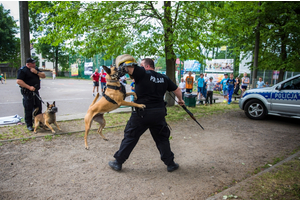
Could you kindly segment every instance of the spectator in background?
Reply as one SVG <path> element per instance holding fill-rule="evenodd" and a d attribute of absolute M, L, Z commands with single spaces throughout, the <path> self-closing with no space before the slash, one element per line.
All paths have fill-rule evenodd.
<path fill-rule="evenodd" d="M 232 100 L 231 100 L 234 89 L 235 84 L 236 86 L 236 81 L 233 76 L 233 73 L 231 73 L 230 76 L 229 80 L 228 78 L 226 85 L 227 83 L 228 97 L 228 105 L 230 105 L 230 104 Z"/>
<path fill-rule="evenodd" d="M 194 81 L 194 77 L 192 76 L 192 72 L 190 71 L 188 76 L 187 76 L 185 80 L 186 84 L 186 91 L 188 94 L 192 93 Z"/>
<path fill-rule="evenodd" d="M 208 99 L 210 99 L 210 107 L 212 104 L 213 97 L 213 93 L 214 85 L 215 85 L 213 81 L 213 77 L 210 77 L 209 80 L 206 85 L 207 94 L 206 95 L 205 105 L 206 107 L 208 103 Z"/>
<path fill-rule="evenodd" d="M 228 93 L 227 86 L 228 74 L 226 73 L 225 72 L 224 77 L 221 81 L 220 83 L 221 87 L 221 90 L 223 90 L 223 95 L 225 99 L 223 102 L 228 102 Z"/>
<path fill-rule="evenodd" d="M 1 83 L 3 84 L 3 79 L 4 81 L 3 75 L 2 73 L 0 76 Z"/>
<path fill-rule="evenodd" d="M 269 87 L 269 85 L 267 81 L 264 86 L 265 87 Z"/>
<path fill-rule="evenodd" d="M 259 81 L 257 81 L 257 88 L 263 88 L 265 84 L 264 81 L 263 82 L 261 77 L 259 77 Z"/>
<path fill-rule="evenodd" d="M 204 73 L 204 77 L 203 77 L 206 83 L 207 81 L 208 83 L 209 77 L 208 79 L 207 73 Z"/>
<path fill-rule="evenodd" d="M 241 82 L 239 77 L 236 77 L 235 81 L 236 80 L 235 90 L 234 88 L 234 94 L 237 95 L 238 95 L 238 94 L 240 87 L 240 82 Z"/>
<path fill-rule="evenodd" d="M 132 79 L 132 83 L 130 84 L 131 90 L 131 92 L 135 92 L 135 81 L 136 80 Z M 131 95 L 131 102 L 134 102 L 134 97 L 135 96 Z"/>
<path fill-rule="evenodd" d="M 181 82 L 180 82 L 178 87 L 181 89 L 182 94 L 182 98 L 184 98 L 184 94 L 186 89 L 186 85 L 183 78 L 181 78 Z"/>
<path fill-rule="evenodd" d="M 244 76 L 242 79 L 242 87 L 241 85 L 242 89 L 242 93 L 241 95 L 242 97 L 247 88 L 250 82 L 250 78 L 246 76 L 248 75 L 247 74 L 245 71 Z"/>
<path fill-rule="evenodd" d="M 101 87 L 102 96 L 103 94 L 104 89 L 106 86 L 106 78 L 105 78 L 107 74 L 105 73 L 103 69 L 101 69 L 100 77 Z"/>
<path fill-rule="evenodd" d="M 56 71 L 54 70 L 52 71 L 53 79 L 53 81 L 56 77 Z"/>
<path fill-rule="evenodd" d="M 206 95 L 204 92 L 204 85 L 205 81 L 203 77 L 203 75 L 201 72 L 200 76 L 201 77 L 197 79 L 197 85 L 198 83 L 197 88 L 197 98 L 200 99 L 202 98 L 203 95 L 205 99 Z M 200 98 L 199 96 L 200 93 Z"/>
<path fill-rule="evenodd" d="M 100 74 L 98 73 L 98 69 L 94 70 L 96 71 L 91 75 L 91 77 L 93 81 L 93 96 L 95 96 L 94 91 L 95 91 L 95 87 L 98 94 L 99 92 L 99 80 Z"/>

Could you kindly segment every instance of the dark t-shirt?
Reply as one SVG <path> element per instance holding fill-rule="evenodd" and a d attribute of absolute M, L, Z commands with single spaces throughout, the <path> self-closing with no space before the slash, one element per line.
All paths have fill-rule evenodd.
<path fill-rule="evenodd" d="M 236 82 L 236 80 L 234 79 L 228 79 L 227 81 L 228 89 L 233 89 Z"/>
<path fill-rule="evenodd" d="M 18 71 L 17 75 L 17 79 L 23 80 L 24 82 L 30 86 L 34 86 L 34 87 L 39 89 L 40 87 L 40 79 L 38 75 L 31 72 L 29 68 L 26 66 L 21 67 Z M 40 70 L 36 67 L 35 69 L 40 72 Z M 38 87 L 35 87 L 36 86 Z"/>
<path fill-rule="evenodd" d="M 143 67 L 135 66 L 134 71 L 132 75 L 134 77 L 135 81 L 135 92 L 137 96 L 137 100 L 135 102 L 140 104 L 144 104 L 146 105 L 146 109 L 149 108 L 156 108 L 163 107 L 165 106 L 164 101 L 164 96 L 166 91 L 173 91 L 177 89 L 177 85 L 170 80 L 167 76 L 156 72 L 152 70 L 150 70 L 146 71 Z"/>

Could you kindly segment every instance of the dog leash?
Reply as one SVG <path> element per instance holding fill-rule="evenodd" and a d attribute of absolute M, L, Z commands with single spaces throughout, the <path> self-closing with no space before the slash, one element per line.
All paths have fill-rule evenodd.
<path fill-rule="evenodd" d="M 33 91 L 33 95 L 34 95 L 45 105 L 46 105 L 42 99 L 37 93 Z"/>

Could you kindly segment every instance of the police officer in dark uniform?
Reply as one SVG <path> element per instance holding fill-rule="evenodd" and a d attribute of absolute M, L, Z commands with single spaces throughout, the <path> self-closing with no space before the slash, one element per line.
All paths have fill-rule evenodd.
<path fill-rule="evenodd" d="M 42 72 L 36 67 L 35 60 L 29 57 L 26 61 L 26 65 L 22 67 L 18 70 L 17 79 L 16 83 L 20 86 L 21 90 L 21 94 L 23 95 L 23 102 L 25 117 L 25 121 L 28 130 L 33 131 L 32 124 L 33 126 L 33 119 L 32 112 L 33 112 L 35 108 L 39 107 L 37 114 L 40 114 L 42 111 L 42 107 L 41 102 L 37 96 L 38 95 L 39 95 L 38 91 L 40 88 L 40 78 L 46 78 L 45 73 Z"/>
<path fill-rule="evenodd" d="M 178 169 L 179 165 L 174 162 L 174 155 L 171 150 L 169 141 L 170 131 L 165 120 L 166 112 L 164 97 L 166 91 L 174 91 L 180 105 L 184 105 L 180 88 L 165 75 L 155 72 L 154 63 L 152 59 L 147 58 L 142 60 L 141 67 L 135 65 L 127 68 L 128 74 L 134 78 L 135 82 L 135 90 L 137 97 L 136 103 L 143 104 L 147 107 L 143 110 L 136 109 L 133 111 L 124 131 L 124 138 L 121 143 L 119 150 L 114 155 L 115 160 L 109 162 L 109 166 L 116 171 L 120 171 L 122 168 L 122 164 L 128 159 L 130 154 L 136 145 L 141 135 L 148 129 L 149 129 L 152 136 L 161 155 L 161 159 L 167 166 L 167 171 L 171 172 Z M 131 56 L 126 54 L 124 56 Z"/>

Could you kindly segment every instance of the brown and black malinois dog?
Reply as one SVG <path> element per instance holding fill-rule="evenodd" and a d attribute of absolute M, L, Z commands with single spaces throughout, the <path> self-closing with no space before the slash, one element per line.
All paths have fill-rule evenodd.
<path fill-rule="evenodd" d="M 85 134 L 84 138 L 85 142 L 85 149 L 89 149 L 87 141 L 87 137 L 93 120 L 99 123 L 99 127 L 98 132 L 103 139 L 107 140 L 105 136 L 101 133 L 106 124 L 104 117 L 104 113 L 109 112 L 118 108 L 121 106 L 129 106 L 141 108 L 145 108 L 145 104 L 139 104 L 125 101 L 126 96 L 134 95 L 135 99 L 138 98 L 134 92 L 127 93 L 125 88 L 119 81 L 120 77 L 126 74 L 120 73 L 120 70 L 114 66 L 110 68 L 103 66 L 103 68 L 107 74 L 106 76 L 107 86 L 103 95 L 100 100 L 96 102 L 100 94 L 98 93 L 90 106 L 84 119 L 85 125 Z"/>
<path fill-rule="evenodd" d="M 50 105 L 47 101 L 47 108 L 46 112 L 39 114 L 35 116 L 35 115 L 39 108 L 36 108 L 33 113 L 34 119 L 35 128 L 34 129 L 34 133 L 36 133 L 36 130 L 39 125 L 41 125 L 45 131 L 45 126 L 49 128 L 52 132 L 52 133 L 56 133 L 50 125 L 52 123 L 54 123 L 59 130 L 61 131 L 61 130 L 56 121 L 56 116 L 57 108 L 55 105 L 55 101 L 51 104 Z"/>

